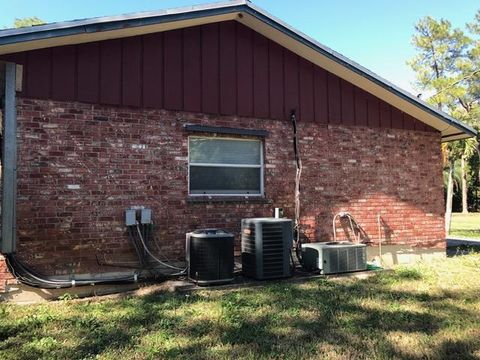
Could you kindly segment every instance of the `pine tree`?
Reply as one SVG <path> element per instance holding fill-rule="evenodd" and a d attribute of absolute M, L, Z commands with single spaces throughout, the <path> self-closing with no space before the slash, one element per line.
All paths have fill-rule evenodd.
<path fill-rule="evenodd" d="M 449 21 L 442 19 L 438 21 L 430 17 L 425 17 L 418 22 L 415 27 L 416 32 L 411 41 L 419 53 L 408 63 L 416 73 L 416 86 L 429 96 L 428 102 L 437 106 L 441 111 L 453 112 L 457 107 L 456 103 L 459 89 L 459 65 L 467 56 L 467 50 L 471 40 L 459 29 L 453 29 Z M 445 156 L 448 166 L 448 177 L 446 211 L 445 228 L 448 234 L 450 228 L 453 196 L 453 177 L 455 162 L 459 153 L 459 144 L 451 143 L 441 148 L 446 152 Z"/>
<path fill-rule="evenodd" d="M 472 46 L 468 53 L 468 61 L 462 69 L 466 82 L 466 86 L 468 90 L 469 100 L 467 104 L 468 108 L 468 122 L 479 131 L 479 133 L 475 142 L 473 142 L 473 147 L 478 157 L 478 179 L 480 180 L 480 10 L 478 10 L 472 23 L 467 24 L 467 28 L 474 38 Z"/>

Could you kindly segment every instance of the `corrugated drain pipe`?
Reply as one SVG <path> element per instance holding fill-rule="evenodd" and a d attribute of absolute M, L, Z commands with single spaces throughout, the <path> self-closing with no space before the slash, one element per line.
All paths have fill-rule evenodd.
<path fill-rule="evenodd" d="M 35 287 L 44 288 L 68 288 L 77 286 L 88 285 L 106 284 L 111 283 L 137 282 L 139 278 L 139 273 L 135 271 L 132 275 L 115 277 L 113 276 L 103 276 L 100 274 L 94 278 L 86 279 L 73 279 L 69 280 L 63 279 L 58 279 L 53 277 L 41 275 L 34 271 L 17 259 L 14 254 L 6 254 L 5 257 L 9 271 L 14 275 L 17 280 L 24 284 Z"/>

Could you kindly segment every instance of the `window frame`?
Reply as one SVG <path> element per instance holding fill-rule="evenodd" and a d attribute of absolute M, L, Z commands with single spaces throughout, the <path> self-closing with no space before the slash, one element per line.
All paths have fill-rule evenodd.
<path fill-rule="evenodd" d="M 188 136 L 187 142 L 188 150 L 187 163 L 188 161 L 188 197 L 241 197 L 245 198 L 252 197 L 258 198 L 264 197 L 264 175 L 265 171 L 264 160 L 264 143 L 262 139 L 244 138 L 221 136 L 209 136 L 196 135 L 192 136 Z M 190 172 L 191 166 L 206 167 L 221 167 L 244 168 L 255 168 L 260 169 L 260 186 L 259 193 L 218 193 L 214 192 L 206 193 L 192 193 L 190 185 Z M 258 142 L 260 149 L 260 165 L 244 164 L 211 163 L 190 163 L 190 139 L 203 139 L 239 141 L 243 141 Z"/>

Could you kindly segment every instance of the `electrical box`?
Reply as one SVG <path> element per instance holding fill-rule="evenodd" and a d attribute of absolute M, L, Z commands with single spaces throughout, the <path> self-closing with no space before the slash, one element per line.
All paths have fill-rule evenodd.
<path fill-rule="evenodd" d="M 132 226 L 136 225 L 136 210 L 132 209 L 129 209 L 125 210 L 125 225 L 128 226 Z"/>
<path fill-rule="evenodd" d="M 151 209 L 141 209 L 140 212 L 140 222 L 143 224 L 150 224 L 151 222 L 151 213 L 152 213 Z"/>

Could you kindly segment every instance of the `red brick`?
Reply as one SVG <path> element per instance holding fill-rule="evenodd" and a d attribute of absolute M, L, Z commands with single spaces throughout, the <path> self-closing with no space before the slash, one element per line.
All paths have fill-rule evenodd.
<path fill-rule="evenodd" d="M 244 217 L 271 216 L 273 207 L 284 207 L 286 216 L 293 218 L 294 164 L 290 122 L 230 116 L 208 116 L 201 114 L 160 110 L 147 110 L 19 98 L 18 130 L 19 142 L 18 157 L 17 252 L 29 265 L 46 274 L 59 274 L 112 271 L 97 264 L 96 255 L 134 254 L 123 226 L 124 210 L 133 205 L 142 205 L 153 209 L 157 241 L 167 257 L 183 258 L 185 233 L 198 227 L 217 226 L 235 232 L 238 252 L 240 221 Z M 301 209 L 302 229 L 310 241 L 324 241 L 332 239 L 332 217 L 338 211 L 349 211 L 356 217 L 371 242 L 378 242 L 377 217 L 379 213 L 390 229 L 388 242 L 423 247 L 444 247 L 442 162 L 440 150 L 440 133 L 308 123 L 299 123 L 300 151 L 304 166 L 301 190 Z M 265 140 L 265 202 L 228 202 L 194 203 L 187 201 L 187 178 L 188 134 L 182 127 L 188 123 L 268 130 L 269 136 Z M 4 271 L 5 266 L 0 260 L 0 286 L 13 278 Z M 33 136 L 36 130 L 42 130 L 41 138 Z M 80 189 L 69 189 L 67 185 L 80 185 Z M 145 149 L 131 147 L 138 144 L 146 145 Z M 64 118 L 66 114 L 74 115 L 75 119 Z M 51 126 L 43 130 L 44 124 Z"/>

